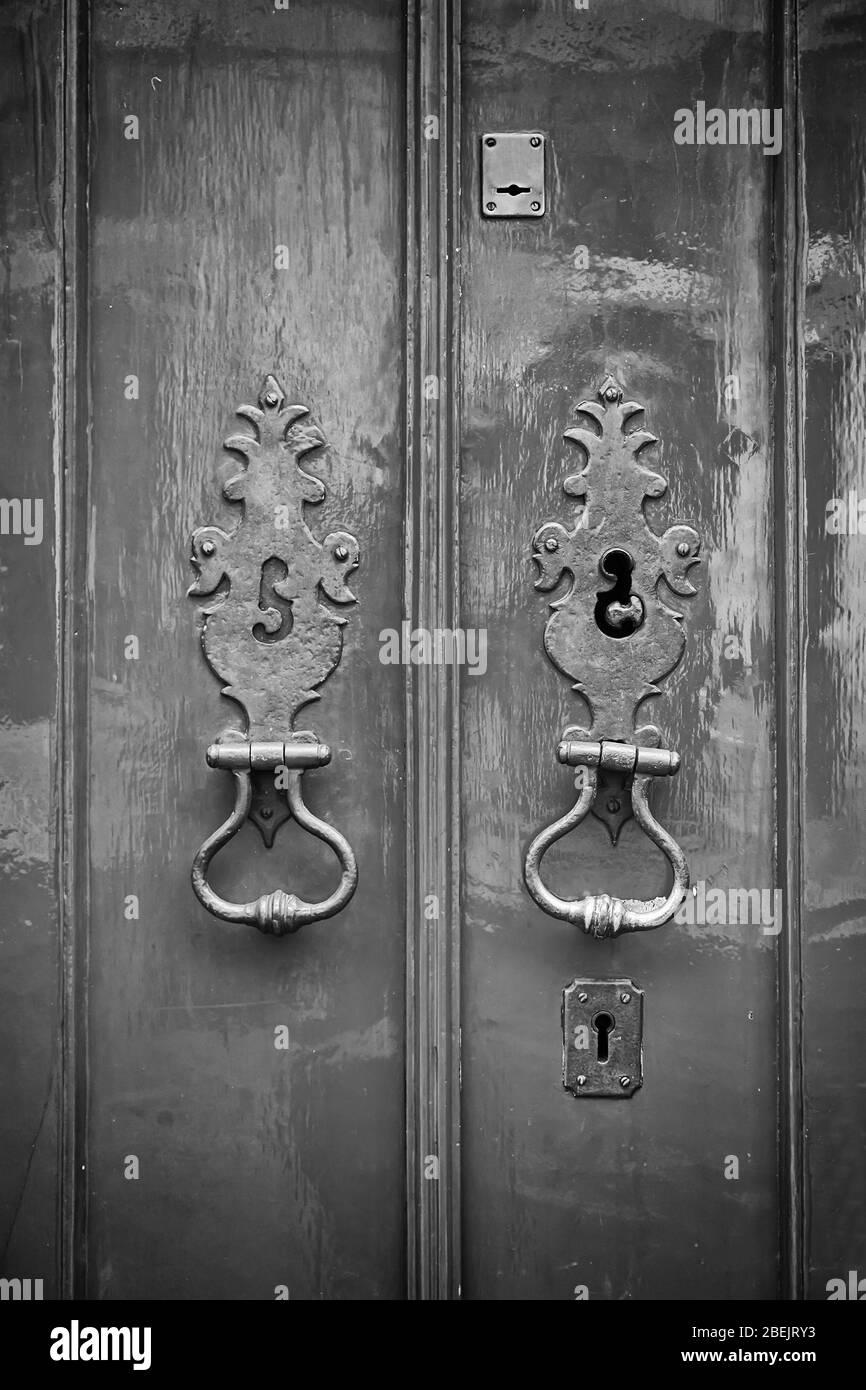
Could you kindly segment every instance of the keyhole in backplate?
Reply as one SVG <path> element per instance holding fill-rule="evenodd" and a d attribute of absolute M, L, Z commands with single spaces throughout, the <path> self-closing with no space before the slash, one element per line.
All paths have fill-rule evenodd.
<path fill-rule="evenodd" d="M 499 193 L 505 193 L 514 196 L 524 193 L 531 192 L 530 187 L 522 187 L 513 183 L 509 186 L 505 187 L 497 187 L 496 192 Z"/>
<path fill-rule="evenodd" d="M 288 571 L 286 563 L 276 556 L 271 556 L 262 564 L 258 606 L 264 613 L 269 608 L 276 609 L 280 614 L 282 620 L 278 629 L 270 634 L 262 624 L 256 624 L 252 629 L 252 636 L 259 642 L 265 644 L 273 644 L 286 638 L 292 630 L 293 620 L 291 602 L 275 592 L 275 584 L 286 579 Z"/>
<path fill-rule="evenodd" d="M 615 1019 L 609 1012 L 599 1012 L 592 1021 L 592 1026 L 598 1035 L 597 1054 L 597 1060 L 601 1063 L 607 1062 L 609 1058 L 609 1037 L 615 1027 Z"/>
<path fill-rule="evenodd" d="M 622 638 L 633 634 L 644 622 L 645 612 L 642 600 L 631 592 L 631 577 L 635 562 L 625 550 L 613 549 L 604 554 L 601 560 L 601 569 L 604 574 L 615 579 L 614 587 L 598 593 L 594 612 L 597 625 L 602 632 L 613 638 Z"/>

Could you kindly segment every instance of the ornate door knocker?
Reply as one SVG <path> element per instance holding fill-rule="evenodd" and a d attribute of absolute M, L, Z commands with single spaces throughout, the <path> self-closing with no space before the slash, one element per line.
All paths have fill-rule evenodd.
<path fill-rule="evenodd" d="M 212 525 L 198 528 L 192 537 L 192 563 L 198 576 L 188 591 L 191 596 L 216 596 L 202 611 L 202 644 L 207 662 L 223 684 L 223 693 L 238 703 L 246 715 L 246 729 L 226 729 L 207 750 L 208 765 L 232 771 L 235 781 L 235 804 L 229 819 L 202 844 L 192 864 L 192 884 L 200 903 L 222 920 L 252 925 L 278 936 L 338 913 L 354 895 L 358 874 L 354 853 L 342 834 L 310 812 L 303 799 L 303 772 L 330 763 L 331 751 L 310 732 L 294 730 L 297 711 L 318 698 L 316 691 L 341 661 L 344 617 L 322 602 L 322 595 L 338 606 L 356 602 L 346 581 L 359 562 L 358 541 L 346 531 L 331 532 L 320 544 L 304 521 L 303 504 L 321 504 L 326 494 L 323 483 L 300 467 L 301 458 L 325 444 L 321 430 L 304 420 L 310 412 L 303 406 L 289 405 L 275 376 L 268 376 L 256 406 L 239 406 L 237 414 L 251 423 L 255 432 L 232 435 L 224 446 L 244 456 L 248 466 L 224 485 L 225 499 L 243 504 L 243 515 L 230 533 Z M 212 858 L 237 832 L 247 817 L 257 825 L 269 849 L 279 824 L 289 818 L 333 848 L 341 867 L 341 880 L 332 894 L 320 903 L 309 903 L 279 888 L 245 904 L 226 901 L 210 886 L 206 875 Z"/>
<path fill-rule="evenodd" d="M 688 574 L 699 561 L 700 541 L 694 528 L 677 523 L 658 536 L 644 517 L 645 500 L 664 496 L 667 480 L 641 463 L 641 453 L 657 439 L 641 427 L 642 405 L 624 400 L 621 387 L 609 376 L 598 389 L 598 399 L 577 406 L 583 421 L 563 436 L 581 450 L 587 461 L 581 471 L 565 479 L 562 490 L 582 504 L 571 530 L 557 522 L 546 522 L 534 536 L 533 557 L 541 571 L 535 587 L 549 592 L 569 573 L 572 582 L 566 594 L 552 603 L 544 634 L 544 647 L 555 666 L 570 678 L 590 709 L 591 725 L 566 727 L 556 751 L 560 763 L 583 770 L 575 806 L 533 838 L 525 859 L 525 882 L 534 901 L 551 915 L 575 923 L 595 938 L 654 928 L 669 920 L 682 901 L 690 884 L 684 851 L 651 814 L 648 798 L 653 777 L 675 775 L 681 762 L 678 754 L 665 748 L 657 725 L 636 722 L 637 711 L 647 697 L 661 693 L 656 683 L 674 671 L 684 651 L 683 614 L 668 606 L 658 592 L 662 579 L 674 595 L 687 597 L 697 592 Z M 667 857 L 673 870 L 673 884 L 667 896 L 646 900 L 625 900 L 606 894 L 567 901 L 551 892 L 541 880 L 541 860 L 549 847 L 584 820 L 590 809 L 606 826 L 615 845 L 623 823 L 632 816 Z"/>

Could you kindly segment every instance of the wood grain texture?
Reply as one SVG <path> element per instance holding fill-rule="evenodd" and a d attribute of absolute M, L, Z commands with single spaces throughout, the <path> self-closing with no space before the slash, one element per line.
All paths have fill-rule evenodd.
<path fill-rule="evenodd" d="M 773 11 L 774 104 L 782 110 L 785 136 L 783 153 L 774 165 L 774 298 L 773 305 L 774 371 L 775 537 L 774 572 L 776 619 L 776 768 L 776 872 L 786 903 L 785 926 L 779 949 L 779 1147 L 780 1295 L 798 1301 L 804 1297 L 806 1136 L 804 1129 L 802 923 L 803 885 L 804 690 L 803 671 L 805 569 L 804 368 L 804 269 L 805 263 L 800 92 L 800 34 L 796 7 L 778 0 Z"/>
<path fill-rule="evenodd" d="M 403 669 L 379 663 L 379 631 L 400 624 L 403 449 L 404 52 L 401 8 L 397 3 L 293 4 L 288 12 L 193 0 L 180 7 L 151 0 L 133 10 L 97 2 L 94 19 L 93 326 L 94 358 L 92 845 L 89 1293 L 95 1297 L 272 1299 L 281 1284 L 293 1299 L 394 1298 L 405 1288 L 403 1113 L 404 932 Z M 279 941 L 218 923 L 195 904 L 188 880 L 193 851 L 227 813 L 231 778 L 205 767 L 204 749 L 232 714 L 201 655 L 194 604 L 187 600 L 189 537 L 196 524 L 229 518 L 219 488 L 238 466 L 219 446 L 270 370 L 323 428 L 328 450 L 309 467 L 326 481 L 329 498 L 307 516 L 319 538 L 341 525 L 358 536 L 362 554 L 341 665 L 309 713 L 309 726 L 335 751 L 330 767 L 306 778 L 310 809 L 341 827 L 358 855 L 361 881 L 351 905 L 334 920 Z M 286 826 L 269 853 L 249 826 L 214 865 L 214 884 L 228 897 L 247 899 L 281 882 L 308 897 L 324 897 L 338 873 L 328 850 Z M 140 660 L 123 659 L 127 634 L 139 637 Z M 140 1180 L 123 1178 L 127 1155 L 140 1158 Z M 140 899 L 140 920 L 124 920 L 125 898 Z M 127 115 L 139 117 L 139 140 L 123 138 Z M 275 269 L 275 247 L 288 247 L 289 270 Z M 139 377 L 140 399 L 125 399 L 124 382 Z M 276 1050 L 274 1029 L 289 1029 L 289 1049 Z"/>
<path fill-rule="evenodd" d="M 447 665 L 414 665 L 407 674 L 407 861 L 407 1209 L 409 1298 L 429 1301 L 458 1297 L 460 1285 L 459 1006 L 460 937 L 459 824 L 459 667 Z M 456 427 L 458 349 L 456 328 L 457 232 L 459 217 L 459 3 L 422 0 L 408 8 L 407 73 L 408 122 L 407 272 L 407 442 L 405 610 L 413 630 L 451 631 L 459 627 L 459 456 Z"/>
<path fill-rule="evenodd" d="M 850 1269 L 866 1277 L 866 1176 L 862 1156 L 866 1109 L 860 1062 L 866 1045 L 866 867 L 863 856 L 866 688 L 866 536 L 858 530 L 857 501 L 866 498 L 866 399 L 864 395 L 864 317 L 866 209 L 864 190 L 864 78 L 866 74 L 866 25 L 860 4 L 812 0 L 799 6 L 806 236 L 804 350 L 806 366 L 805 453 L 806 582 L 804 897 L 803 990 L 805 1099 L 807 1137 L 807 1298 L 825 1299 L 829 1279 L 847 1280 Z M 828 513 L 837 519 L 838 533 L 828 530 Z"/>
<path fill-rule="evenodd" d="M 59 589 L 56 576 L 58 501 L 63 475 L 63 369 L 53 354 L 62 313 L 61 226 L 58 105 L 64 97 L 56 82 L 62 47 L 60 15 L 35 2 L 6 5 L 0 15 L 0 143 L 3 153 L 3 198 L 0 204 L 3 280 L 0 304 L 0 393 L 3 403 L 4 444 L 0 472 L 0 728 L 0 988 L 0 1154 L 0 1277 L 41 1281 L 44 1298 L 57 1297 L 60 1286 L 58 1217 L 62 1081 L 62 966 L 58 943 L 59 902 L 57 825 L 54 816 L 57 783 L 58 669 L 56 646 Z M 29 511 L 29 537 L 20 528 L 24 501 Z M 41 533 L 31 528 L 38 517 L 41 506 Z"/>
<path fill-rule="evenodd" d="M 689 605 L 689 648 L 663 696 L 643 707 L 683 757 L 680 775 L 654 790 L 655 811 L 689 853 L 693 880 L 722 888 L 774 888 L 771 255 L 770 160 L 757 148 L 675 146 L 674 111 L 701 101 L 726 107 L 765 106 L 771 83 L 767 8 L 694 3 L 576 8 L 550 0 L 518 5 L 469 0 L 464 9 L 463 394 L 463 622 L 488 628 L 488 672 L 463 682 L 465 944 L 463 1028 L 464 1296 L 474 1299 L 569 1299 L 584 1285 L 593 1299 L 773 1298 L 777 1290 L 776 1093 L 776 944 L 757 924 L 677 925 L 611 942 L 592 941 L 535 909 L 522 887 L 521 864 L 529 838 L 574 800 L 571 779 L 555 760 L 556 740 L 584 709 L 542 653 L 546 597 L 533 591 L 529 544 L 536 526 L 568 515 L 562 483 L 575 457 L 561 439 L 575 406 L 609 370 L 646 409 L 670 492 L 647 514 L 694 524 L 704 539 L 703 593 Z M 576 976 L 630 977 L 646 990 L 644 1089 L 629 1102 L 577 1102 L 561 1089 L 561 988 Z M 477 206 L 478 136 L 495 129 L 540 129 L 549 135 L 548 214 L 540 224 L 483 222 Z M 664 865 L 631 823 L 615 851 L 594 822 L 548 855 L 553 889 L 644 897 L 665 890 Z M 728 1155 L 739 1156 L 739 1181 L 723 1177 Z M 589 269 L 576 266 L 578 246 L 588 247 Z"/>

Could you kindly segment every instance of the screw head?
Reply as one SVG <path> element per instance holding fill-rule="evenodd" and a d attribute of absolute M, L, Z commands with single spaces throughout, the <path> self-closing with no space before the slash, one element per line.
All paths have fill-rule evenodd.
<path fill-rule="evenodd" d="M 677 554 L 682 557 L 689 555 L 691 548 L 688 542 L 682 541 L 677 545 L 676 550 Z"/>
<path fill-rule="evenodd" d="M 263 820 L 268 820 L 273 817 L 273 812 L 272 808 L 268 807 L 261 808 L 260 814 Z"/>
<path fill-rule="evenodd" d="M 496 139 L 492 136 L 486 138 L 485 143 L 488 147 L 493 147 L 496 143 Z"/>
<path fill-rule="evenodd" d="M 279 399 L 277 393 L 270 389 L 265 395 L 265 402 L 268 406 L 273 407 L 277 405 Z"/>
<path fill-rule="evenodd" d="M 530 140 L 531 146 L 535 148 L 539 147 L 541 143 L 541 139 L 537 136 L 533 136 Z"/>
<path fill-rule="evenodd" d="M 617 400 L 619 394 L 616 387 L 612 386 L 608 386 L 604 392 L 604 398 L 608 401 L 613 402 Z"/>
<path fill-rule="evenodd" d="M 335 549 L 334 553 L 337 560 L 341 562 L 346 560 L 348 557 L 348 550 L 344 545 L 338 544 Z"/>
<path fill-rule="evenodd" d="M 491 201 L 486 204 L 487 211 L 495 211 L 497 206 L 495 202 Z"/>
<path fill-rule="evenodd" d="M 536 212 L 540 210 L 541 205 L 539 201 L 532 201 L 530 206 L 532 211 L 536 211 Z"/>
<path fill-rule="evenodd" d="M 589 997 L 587 993 L 583 992 L 578 994 L 578 1001 L 582 1003 L 586 1003 Z"/>
<path fill-rule="evenodd" d="M 553 552 L 557 551 L 559 547 L 559 543 L 555 537 L 548 537 L 544 543 L 544 548 L 549 552 Z"/>
<path fill-rule="evenodd" d="M 618 798 L 612 796 L 607 803 L 607 809 L 609 813 L 615 815 L 621 810 L 621 804 Z"/>
<path fill-rule="evenodd" d="M 215 553 L 216 547 L 214 542 L 210 540 L 207 540 L 202 543 L 201 548 L 202 554 L 206 556 L 211 556 Z"/>
<path fill-rule="evenodd" d="M 576 1083 L 578 1087 L 583 1087 L 586 1083 L 587 1079 L 585 1075 L 581 1075 L 576 1078 Z"/>
<path fill-rule="evenodd" d="M 631 1081 L 631 1077 L 624 1075 L 619 1078 L 620 1087 L 624 1088 L 628 1087 Z"/>
<path fill-rule="evenodd" d="M 630 1002 L 631 996 L 629 992 L 623 992 L 620 996 L 621 1002 L 626 1003 Z"/>

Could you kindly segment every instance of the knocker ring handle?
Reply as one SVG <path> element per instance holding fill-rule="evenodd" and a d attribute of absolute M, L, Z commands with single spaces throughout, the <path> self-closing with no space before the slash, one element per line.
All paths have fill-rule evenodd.
<path fill-rule="evenodd" d="M 204 843 L 195 856 L 192 868 L 192 887 L 201 904 L 217 917 L 232 923 L 253 925 L 263 932 L 279 936 L 295 932 L 303 925 L 329 918 L 339 912 L 353 896 L 358 880 L 358 871 L 354 853 L 343 835 L 311 812 L 304 802 L 301 784 L 304 770 L 330 763 L 331 753 L 327 746 L 315 742 L 232 742 L 212 745 L 206 754 L 209 765 L 232 771 L 235 781 L 235 804 L 227 820 Z M 326 843 L 334 850 L 341 867 L 341 880 L 332 894 L 321 902 L 309 903 L 279 888 L 247 903 L 235 903 L 222 898 L 207 881 L 207 873 L 211 862 L 220 849 L 238 832 L 250 812 L 252 799 L 252 773 L 272 771 L 285 766 L 287 778 L 286 793 L 290 813 L 301 827 Z"/>
<path fill-rule="evenodd" d="M 628 932 L 653 929 L 667 922 L 683 901 L 689 888 L 689 870 L 683 850 L 653 816 L 648 805 L 648 792 L 654 776 L 675 775 L 681 763 L 677 752 L 610 741 L 573 740 L 561 742 L 556 753 L 560 762 L 585 769 L 585 779 L 577 800 L 571 810 L 537 834 L 527 850 L 524 871 L 526 885 L 534 901 L 551 916 L 574 923 L 591 936 L 605 938 Z M 664 852 L 673 869 L 673 884 L 667 896 L 648 900 L 622 899 L 605 894 L 572 900 L 560 898 L 546 887 L 541 878 L 541 860 L 550 846 L 584 821 L 596 797 L 599 770 L 617 771 L 632 776 L 631 799 L 635 819 L 651 841 Z"/>

